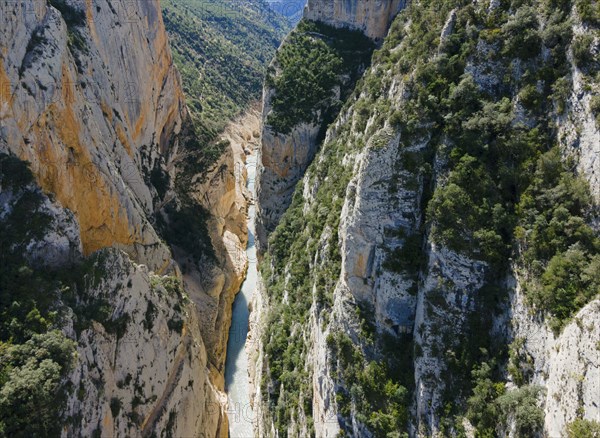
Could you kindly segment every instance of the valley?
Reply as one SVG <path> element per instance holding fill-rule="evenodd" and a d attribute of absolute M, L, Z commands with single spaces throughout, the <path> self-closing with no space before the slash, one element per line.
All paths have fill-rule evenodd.
<path fill-rule="evenodd" d="M 415 1 L 391 0 L 171 0 L 125 1 L 27 0 L 0 3 L 0 292 L 0 437 L 178 437 L 595 438 L 600 434 L 600 13 L 597 0 Z"/>

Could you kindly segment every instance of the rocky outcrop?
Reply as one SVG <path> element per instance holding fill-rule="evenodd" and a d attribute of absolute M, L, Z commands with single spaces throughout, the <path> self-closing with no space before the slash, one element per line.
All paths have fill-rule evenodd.
<path fill-rule="evenodd" d="M 226 436 L 227 424 L 221 401 L 223 396 L 210 380 L 207 355 L 200 331 L 197 310 L 182 289 L 180 272 L 174 270 L 170 276 L 161 276 L 149 271 L 147 266 L 134 263 L 126 253 L 114 248 L 101 250 L 84 258 L 78 224 L 74 214 L 43 193 L 35 183 L 31 182 L 21 187 L 9 186 L 0 191 L 0 220 L 6 229 L 19 230 L 23 226 L 15 222 L 15 214 L 21 214 L 24 206 L 30 209 L 29 215 L 35 223 L 24 236 L 18 233 L 3 237 L 3 250 L 9 262 L 15 259 L 10 254 L 21 246 L 29 269 L 50 272 L 59 279 L 60 291 L 56 283 L 48 282 L 43 292 L 49 297 L 56 297 L 52 307 L 60 317 L 56 324 L 68 338 L 76 341 L 76 350 L 69 372 L 63 377 L 61 403 L 56 409 L 63 436 L 149 436 L 163 432 L 186 436 L 197 436 L 203 432 L 214 436 Z"/>
<path fill-rule="evenodd" d="M 100 275 L 96 284 L 90 281 L 80 298 L 82 307 L 100 303 L 110 309 L 109 318 L 117 326 L 116 331 L 110 324 L 91 321 L 89 328 L 71 327 L 66 330 L 68 335 L 78 339 L 78 358 L 74 369 L 68 377 L 74 389 L 67 401 L 65 413 L 68 426 L 64 431 L 66 436 L 100 434 L 104 436 L 151 436 L 162 432 L 176 436 L 198 436 L 204 433 L 210 436 L 227 436 L 220 393 L 209 378 L 207 353 L 200 332 L 196 308 L 183 292 L 177 277 L 161 277 L 149 272 L 145 266 L 132 263 L 126 255 L 115 250 L 104 250 L 96 256 L 91 275 Z M 76 307 L 73 311 L 76 315 L 81 309 Z"/>
<path fill-rule="evenodd" d="M 318 139 L 321 128 L 318 124 L 302 124 L 293 128 L 289 134 L 285 134 L 273 132 L 266 121 L 271 110 L 269 105 L 274 91 L 266 88 L 263 103 L 263 127 L 259 152 L 259 177 L 257 181 L 257 196 L 259 200 L 257 212 L 257 236 L 258 248 L 265 249 L 269 233 L 273 231 L 290 203 L 296 185 L 303 175 L 318 150 L 319 143 Z"/>
<path fill-rule="evenodd" d="M 212 266 L 202 266 L 202 272 L 183 257 L 178 259 L 186 268 L 183 275 L 186 291 L 199 309 L 199 319 L 215 384 L 222 390 L 226 348 L 231 321 L 232 303 L 239 290 L 246 273 L 247 263 L 246 249 L 248 238 L 247 219 L 249 202 L 252 202 L 251 195 L 246 188 L 246 156 L 259 144 L 260 114 L 255 104 L 251 109 L 230 123 L 221 136 L 221 140 L 228 144 L 224 152 L 205 175 L 197 175 L 198 183 L 194 188 L 192 196 L 211 213 L 208 226 L 210 236 L 214 246 L 217 262 Z"/>
<path fill-rule="evenodd" d="M 316 41 L 321 41 L 330 46 L 329 55 L 339 58 L 341 67 L 337 72 L 338 76 L 336 82 L 313 110 L 310 118 L 305 118 L 294 123 L 286 130 L 279 130 L 270 124 L 270 118 L 277 113 L 273 103 L 278 98 L 275 80 L 284 75 L 303 74 L 299 72 L 289 72 L 278 62 L 278 56 L 285 55 L 288 48 L 292 53 L 296 44 L 306 44 L 293 33 L 283 43 L 270 67 L 269 79 L 266 81 L 263 93 L 263 125 L 258 163 L 257 193 L 258 203 L 256 225 L 257 245 L 260 252 L 266 250 L 269 234 L 274 230 L 283 214 L 290 205 L 295 187 L 314 158 L 324 138 L 327 126 L 334 120 L 355 83 L 366 67 L 372 51 L 374 47 L 357 37 L 348 35 L 338 37 L 335 32 L 325 26 L 320 29 L 323 33 L 312 31 L 304 33 Z M 336 24 L 312 12 L 308 5 L 303 18 L 328 25 L 363 30 L 368 37 L 375 38 L 364 29 L 354 26 L 351 18 L 341 19 Z M 374 10 L 371 16 L 381 18 L 384 11 Z M 388 22 L 381 21 L 382 32 L 386 31 L 392 18 Z M 296 81 L 313 80 L 306 77 L 297 77 Z M 303 29 L 296 29 L 296 33 L 304 35 Z M 313 70 L 320 67 L 312 65 Z"/>
<path fill-rule="evenodd" d="M 193 197 L 213 215 L 207 228 L 218 259 L 180 273 L 188 256 L 175 248 L 175 257 L 158 231 L 170 220 L 160 213 L 166 204 L 179 199 L 173 184 L 180 173 L 185 141 L 193 135 L 177 72 L 169 48 L 158 1 L 127 2 L 54 0 L 41 2 L 4 2 L 0 7 L 0 88 L 0 152 L 7 152 L 29 162 L 37 184 L 48 197 L 43 207 L 57 222 L 68 225 L 46 229 L 44 237 L 28 244 L 28 257 L 34 267 L 41 261 L 56 270 L 75 265 L 74 275 L 81 275 L 80 295 L 68 312 L 63 331 L 78 342 L 78 360 L 67 380 L 71 382 L 64 415 L 69 418 L 64 435 L 147 436 L 164 433 L 176 436 L 227 436 L 226 417 L 221 408 L 222 373 L 232 299 L 241 282 L 245 270 L 244 249 L 247 237 L 243 180 L 235 171 L 243 166 L 242 142 L 233 143 L 209 172 L 197 176 Z M 251 128 L 251 138 L 258 135 L 257 121 Z"/>
<path fill-rule="evenodd" d="M 598 162 L 600 155 L 600 143 L 597 139 L 600 135 L 600 124 L 596 121 L 596 117 L 591 108 L 591 103 L 594 92 L 583 72 L 577 66 L 571 52 L 570 57 L 570 65 L 572 73 L 573 88 L 567 102 L 569 109 L 557 122 L 561 144 L 561 149 L 566 156 L 574 157 L 578 170 L 588 181 L 593 195 L 600 203 L 600 162 Z M 578 24 L 573 29 L 575 38 L 580 37 L 586 33 L 586 28 Z M 572 18 L 576 24 L 580 20 L 574 12 Z"/>
<path fill-rule="evenodd" d="M 0 141 L 4 147 L 30 163 L 41 188 L 54 194 L 61 204 L 73 211 L 80 225 L 84 254 L 116 244 L 138 260 L 157 270 L 164 269 L 169 263 L 170 256 L 148 220 L 154 209 L 153 200 L 158 192 L 147 179 L 152 169 L 166 169 L 176 149 L 175 137 L 182 127 L 185 111 L 177 73 L 173 65 L 157 2 L 137 2 L 115 6 L 104 0 L 82 3 L 62 1 L 43 3 L 31 1 L 4 5 L 1 18 L 4 31 L 0 41 L 3 53 L 0 63 L 0 79 L 2 83 L 0 118 L 2 122 Z"/>
<path fill-rule="evenodd" d="M 544 427 L 549 437 L 563 436 L 568 424 L 578 418 L 597 421 L 600 411 L 597 401 L 597 395 L 600 390 L 600 350 L 598 328 L 598 320 L 600 316 L 600 302 L 596 300 L 591 302 L 578 312 L 570 323 L 556 336 L 543 321 L 533 317 L 529 311 L 521 290 L 517 283 L 515 293 L 512 298 L 510 315 L 513 329 L 512 336 L 519 346 L 518 354 L 529 359 L 529 365 L 533 383 L 547 389 L 544 398 Z"/>
<path fill-rule="evenodd" d="M 456 171 L 473 176 L 474 169 L 456 168 L 469 134 L 485 135 L 480 126 L 506 117 L 506 125 L 492 136 L 469 144 L 467 156 L 485 164 L 487 153 L 506 132 L 530 134 L 542 144 L 535 159 L 556 141 L 565 162 L 588 181 L 593 198 L 598 202 L 598 122 L 592 101 L 598 90 L 597 79 L 576 65 L 570 38 L 559 45 L 547 36 L 559 25 L 568 36 L 571 28 L 576 37 L 593 32 L 573 11 L 571 20 L 542 14 L 532 8 L 507 11 L 506 20 L 492 29 L 482 26 L 480 37 L 470 40 L 474 16 L 484 17 L 503 6 L 494 2 L 475 5 L 476 15 L 446 3 L 441 11 L 423 9 L 400 16 L 357 90 L 327 132 L 326 137 L 293 193 L 289 209 L 278 220 L 260 271 L 266 276 L 253 304 L 256 353 L 254 410 L 260 414 L 257 430 L 263 435 L 301 435 L 312 427 L 316 436 L 383 436 L 389 430 L 406 432 L 410 436 L 457 436 L 463 427 L 469 437 L 476 433 L 471 395 L 481 396 L 487 381 L 504 397 L 485 399 L 488 405 L 496 404 L 498 416 L 488 432 L 502 436 L 566 436 L 567 425 L 577 419 L 598 421 L 598 371 L 600 364 L 597 325 L 600 309 L 593 290 L 560 329 L 551 330 L 552 310 L 533 303 L 530 278 L 538 273 L 522 271 L 515 224 L 525 220 L 515 206 L 525 194 L 526 185 L 504 204 L 515 222 L 508 227 L 507 247 L 488 254 L 474 232 L 462 247 L 439 232 L 447 216 L 461 233 L 467 233 L 468 209 L 436 219 L 437 196 L 450 186 L 458 186 Z M 382 387 L 396 381 L 411 391 L 406 424 L 382 423 L 399 418 L 399 410 L 384 411 L 394 403 L 369 380 L 372 363 L 386 363 L 389 369 L 401 360 L 405 371 L 414 374 L 408 380 L 397 372 L 389 381 L 383 372 L 375 377 Z M 308 2 L 307 18 L 340 17 L 362 10 L 351 2 Z M 524 54 L 498 36 L 513 38 L 515 26 L 527 26 L 540 33 L 538 51 Z M 547 76 L 530 84 L 541 100 L 528 103 L 523 81 L 547 62 L 559 63 L 561 77 Z M 507 401 L 539 418 L 539 423 L 527 433 L 518 430 L 516 411 L 506 415 Z M 464 194 L 469 197 L 487 183 L 481 178 L 443 200 L 445 209 Z M 435 42 L 423 59 L 409 44 L 426 38 Z M 454 80 L 448 77 L 460 50 L 470 50 Z M 528 388 L 541 388 L 538 399 L 526 403 L 517 398 Z M 512 374 L 514 356 L 518 356 L 527 376 L 519 381 Z M 460 119 L 468 94 L 478 100 L 466 119 Z M 411 26 L 421 26 L 417 15 L 439 18 L 427 21 L 427 32 L 411 32 Z M 473 231 L 482 233 L 493 219 L 491 214 L 482 216 Z M 271 357 L 276 354 L 300 360 L 303 370 Z M 566 85 L 563 111 L 557 94 L 542 94 Z M 494 369 L 484 378 L 475 376 L 482 362 Z M 283 152 L 279 163 L 288 173 L 289 153 Z M 437 81 L 455 81 L 438 94 Z M 264 143 L 270 161 L 278 156 Z M 499 180 L 495 160 L 489 173 Z M 263 186 L 264 202 L 275 206 Z M 409 65 L 419 58 L 426 64 L 420 67 Z M 298 387 L 291 383 L 290 374 L 302 382 Z M 460 98 L 459 107 L 443 102 Z M 596 54 L 597 39 L 587 48 Z M 548 138 L 533 129 L 547 129 Z M 491 199 L 473 204 L 474 210 Z M 283 332 L 287 344 L 278 341 Z M 323 20 L 337 26 L 334 18 Z M 378 400 L 369 406 L 374 393 Z M 543 267 L 549 260 L 537 260 Z M 593 203 L 585 209 L 595 211 Z"/>
<path fill-rule="evenodd" d="M 305 19 L 324 22 L 336 27 L 349 27 L 363 31 L 369 37 L 375 39 L 382 39 L 386 36 L 389 26 L 396 15 L 404 7 L 406 2 L 401 0 L 308 0 L 304 14 Z"/>

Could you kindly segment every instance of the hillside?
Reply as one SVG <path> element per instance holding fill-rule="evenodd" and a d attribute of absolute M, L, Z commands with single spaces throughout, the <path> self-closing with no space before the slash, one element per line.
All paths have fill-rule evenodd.
<path fill-rule="evenodd" d="M 582 1 L 459 2 L 444 0 L 404 4 L 388 30 L 381 27 L 396 2 L 334 2 L 310 0 L 308 16 L 338 28 L 351 27 L 374 37 L 387 34 L 370 65 L 320 142 L 305 141 L 319 115 L 338 107 L 339 85 L 327 71 L 334 58 L 312 62 L 325 47 L 318 44 L 322 32 L 312 32 L 307 39 L 288 38 L 278 53 L 279 66 L 266 83 L 262 161 L 258 198 L 264 229 L 259 241 L 263 286 L 253 302 L 256 345 L 255 404 L 261 406 L 258 435 L 301 436 L 439 436 L 592 437 L 600 429 L 599 414 L 600 239 L 597 226 L 600 186 L 598 182 L 600 67 L 598 56 L 599 18 L 597 3 Z M 289 174 L 300 180 L 287 204 L 282 205 L 279 186 L 290 181 Z M 345 40 L 346 29 L 339 29 L 326 40 L 329 46 Z M 307 85 L 318 93 L 287 98 L 289 92 Z M 293 57 L 312 44 L 311 56 Z M 315 159 L 302 160 L 308 149 Z M 293 76 L 297 87 L 285 87 Z"/>
<path fill-rule="evenodd" d="M 262 91 L 262 84 L 267 66 L 284 36 L 289 30 L 289 25 L 285 19 L 271 10 L 264 1 L 206 0 L 163 0 L 161 4 L 165 26 L 168 32 L 175 62 L 181 75 L 186 102 L 201 138 L 210 141 L 236 116 L 251 103 L 260 99 Z"/>
<path fill-rule="evenodd" d="M 306 4 L 306 0 L 267 0 L 270 7 L 275 11 L 287 18 L 291 24 L 296 24 L 302 17 L 303 9 Z"/>

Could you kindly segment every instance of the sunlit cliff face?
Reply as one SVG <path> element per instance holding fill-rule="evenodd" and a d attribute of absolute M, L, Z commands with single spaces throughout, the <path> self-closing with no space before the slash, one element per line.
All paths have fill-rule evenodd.
<path fill-rule="evenodd" d="M 52 193 L 60 203 L 75 213 L 80 226 L 82 243 L 86 254 L 111 245 L 119 245 L 133 254 L 144 252 L 143 247 L 157 245 L 158 238 L 145 219 L 152 210 L 152 190 L 143 177 L 162 156 L 166 161 L 172 153 L 170 139 L 179 131 L 185 112 L 178 76 L 174 68 L 157 1 L 129 2 L 115 7 L 105 0 L 90 0 L 78 7 L 57 3 L 59 10 L 42 1 L 13 2 L 0 15 L 3 31 L 0 41 L 0 78 L 3 90 L 0 94 L 1 144 L 29 162 L 39 184 L 46 191 Z M 128 8 L 119 12 L 113 8 Z"/>
<path fill-rule="evenodd" d="M 362 30 L 368 36 L 374 39 L 384 39 L 391 22 L 398 12 L 404 7 L 406 2 L 402 0 L 336 0 L 325 2 L 318 0 L 308 0 L 304 15 L 306 19 L 321 21 L 337 27 L 350 27 Z"/>

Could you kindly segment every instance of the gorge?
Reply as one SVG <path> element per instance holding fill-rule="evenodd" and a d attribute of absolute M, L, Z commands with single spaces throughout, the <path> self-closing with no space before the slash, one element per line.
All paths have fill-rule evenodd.
<path fill-rule="evenodd" d="M 482 0 L 476 1 L 314 0 L 286 2 L 255 0 L 25 0 L 0 3 L 0 380 L 0 437 L 40 436 L 149 437 L 508 437 L 591 438 L 600 436 L 600 4 L 595 0 Z"/>

